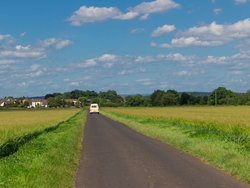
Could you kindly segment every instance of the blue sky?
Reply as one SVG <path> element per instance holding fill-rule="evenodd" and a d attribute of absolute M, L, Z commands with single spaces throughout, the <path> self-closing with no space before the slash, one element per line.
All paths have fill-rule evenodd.
<path fill-rule="evenodd" d="M 85 0 L 46 0 L 40 1 L 28 0 L 24 1 L 16 0 L 0 1 L 0 97 L 9 96 L 35 96 L 55 92 L 63 92 L 75 89 L 103 91 L 110 89 L 116 90 L 121 94 L 151 93 L 156 89 L 175 89 L 179 91 L 210 91 L 220 86 L 239 92 L 244 92 L 250 89 L 250 0 L 206 0 L 202 1 L 192 0 L 188 1 L 180 0 L 131 0 L 123 1 L 111 0 L 107 1 Z"/>

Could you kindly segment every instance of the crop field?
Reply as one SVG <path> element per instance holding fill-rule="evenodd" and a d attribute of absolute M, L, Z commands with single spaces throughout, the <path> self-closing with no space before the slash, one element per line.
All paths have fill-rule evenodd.
<path fill-rule="evenodd" d="M 10 139 L 14 139 L 15 137 L 35 131 L 38 131 L 49 127 L 67 119 L 79 111 L 79 109 L 60 109 L 56 110 L 31 110 L 9 111 L 0 111 L 0 145 Z"/>
<path fill-rule="evenodd" d="M 0 134 L 1 138 L 0 143 L 0 187 L 9 188 L 50 187 L 73 187 L 75 175 L 79 160 L 84 127 L 84 123 L 86 119 L 86 111 L 78 109 L 54 109 L 50 110 L 35 110 L 13 111 L 0 111 Z"/>
<path fill-rule="evenodd" d="M 143 107 L 132 108 L 130 107 L 114 108 L 103 108 L 102 113 L 113 119 L 121 122 L 125 124 L 129 127 L 147 136 L 154 138 L 171 145 L 176 148 L 189 153 L 214 166 L 225 171 L 230 174 L 243 181 L 250 183 L 250 108 L 249 106 L 229 106 L 225 107 Z"/>
<path fill-rule="evenodd" d="M 170 119 L 176 119 L 189 121 L 202 122 L 211 123 L 228 126 L 240 125 L 246 127 L 250 127 L 250 106 L 232 106 L 230 107 L 169 107 L 163 108 L 165 107 L 142 108 L 141 107 L 135 108 L 106 108 L 107 111 L 116 113 L 120 113 L 126 115 L 138 116 L 143 117 L 150 117 Z"/>

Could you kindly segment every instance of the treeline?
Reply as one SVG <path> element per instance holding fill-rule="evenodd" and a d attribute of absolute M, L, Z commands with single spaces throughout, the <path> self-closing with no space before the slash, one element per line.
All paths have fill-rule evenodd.
<path fill-rule="evenodd" d="M 77 99 L 75 106 L 80 107 L 88 105 L 91 103 L 97 103 L 101 106 L 110 106 L 114 107 L 121 106 L 165 106 L 188 105 L 250 105 L 250 90 L 245 93 L 237 93 L 227 89 L 223 87 L 219 87 L 210 93 L 206 95 L 200 95 L 196 93 L 178 92 L 174 90 L 166 90 L 168 91 L 158 90 L 154 91 L 150 96 L 144 96 L 140 94 L 128 96 L 124 97 L 117 94 L 117 92 L 113 90 L 109 90 L 105 92 L 101 92 L 76 90 L 70 92 L 60 93 L 47 94 L 44 99 L 48 99 L 48 107 L 55 107 L 69 105 L 68 103 L 73 101 L 69 101 L 68 99 Z"/>
<path fill-rule="evenodd" d="M 174 90 L 166 90 L 168 91 L 158 90 L 154 91 L 150 96 L 135 95 L 126 97 L 125 104 L 125 105 L 130 106 L 164 106 L 187 105 L 250 105 L 250 90 L 245 93 L 236 93 L 223 87 L 219 87 L 213 91 L 208 95 L 202 95 L 184 92 L 180 93 Z"/>
<path fill-rule="evenodd" d="M 109 90 L 105 92 L 100 92 L 98 93 L 94 91 L 87 90 L 87 91 L 78 90 L 74 90 L 70 92 L 61 93 L 57 93 L 49 94 L 45 95 L 45 99 L 48 99 L 48 106 L 51 107 L 57 107 L 72 106 L 81 107 L 89 105 L 91 103 L 97 103 L 101 106 L 123 106 L 124 104 L 124 99 L 122 96 L 118 95 L 116 91 L 112 90 Z M 73 98 L 74 99 L 76 100 L 74 102 Z M 73 100 L 68 100 L 71 99 Z"/>

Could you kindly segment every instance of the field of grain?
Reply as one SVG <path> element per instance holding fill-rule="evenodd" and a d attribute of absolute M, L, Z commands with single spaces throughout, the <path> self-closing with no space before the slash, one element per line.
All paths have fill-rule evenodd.
<path fill-rule="evenodd" d="M 68 119 L 70 117 L 77 113 L 80 109 L 53 109 L 51 110 L 31 110 L 9 111 L 0 111 L 0 145 L 10 139 L 14 139 L 14 138 L 34 131 L 38 131 L 46 128 Z"/>
<path fill-rule="evenodd" d="M 250 128 L 250 106 L 226 106 L 224 107 L 157 107 L 147 108 L 143 107 L 133 108 L 105 108 L 106 111 L 127 115 L 145 117 L 151 117 L 169 119 L 176 119 L 188 121 L 201 122 L 212 123 L 224 125 L 241 125 Z"/>

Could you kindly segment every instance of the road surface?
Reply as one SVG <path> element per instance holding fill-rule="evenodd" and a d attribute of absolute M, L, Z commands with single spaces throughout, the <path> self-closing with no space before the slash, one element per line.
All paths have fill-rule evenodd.
<path fill-rule="evenodd" d="M 100 114 L 93 114 L 88 116 L 85 130 L 84 141 L 84 148 L 81 155 L 81 159 L 75 183 L 76 188 L 84 187 L 85 188 L 176 188 L 231 188 L 249 187 L 249 186 L 238 182 L 233 178 L 220 171 L 213 168 L 203 163 L 198 159 L 177 150 L 167 145 L 160 142 L 144 136 Z"/>

